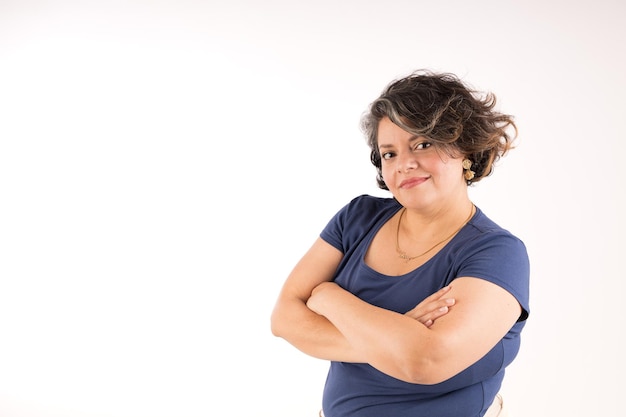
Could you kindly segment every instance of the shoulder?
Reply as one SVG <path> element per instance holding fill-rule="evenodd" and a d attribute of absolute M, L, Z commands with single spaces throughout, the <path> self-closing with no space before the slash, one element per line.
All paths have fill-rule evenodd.
<path fill-rule="evenodd" d="M 343 207 L 343 211 L 347 212 L 351 215 L 363 215 L 367 217 L 382 211 L 392 210 L 400 208 L 400 204 L 393 198 L 389 198 L 377 197 L 365 194 L 356 197 Z"/>
<path fill-rule="evenodd" d="M 321 233 L 321 237 L 329 243 L 343 251 L 344 253 L 356 243 L 360 241 L 367 233 L 390 218 L 401 206 L 394 198 L 388 198 L 376 197 L 364 194 L 354 198 L 339 210 L 328 223 Z"/>
<path fill-rule="evenodd" d="M 338 223 L 342 227 L 352 227 L 362 225 L 366 226 L 377 223 L 382 219 L 389 218 L 394 213 L 402 207 L 399 202 L 393 198 L 374 197 L 374 196 L 364 194 L 354 198 L 341 209 L 335 216 L 334 221 Z"/>
<path fill-rule="evenodd" d="M 477 209 L 477 213 L 468 224 L 458 242 L 452 255 L 458 263 L 461 275 L 481 278 L 494 283 L 506 289 L 516 297 L 524 309 L 524 317 L 528 316 L 528 308 L 530 265 L 526 246 L 522 240 L 490 219 L 481 211 Z"/>
<path fill-rule="evenodd" d="M 526 253 L 526 248 L 522 240 L 509 231 L 492 220 L 481 210 L 477 206 L 475 215 L 468 224 L 470 234 L 469 238 L 473 240 L 475 244 L 480 244 L 488 246 L 501 247 L 510 247 L 522 252 Z"/>

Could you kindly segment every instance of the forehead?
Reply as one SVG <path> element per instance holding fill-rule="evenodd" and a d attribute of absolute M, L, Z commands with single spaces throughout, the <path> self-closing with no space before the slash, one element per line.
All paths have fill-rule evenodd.
<path fill-rule="evenodd" d="M 378 140 L 378 147 L 384 147 L 393 146 L 396 142 L 401 141 L 405 142 L 408 141 L 410 142 L 425 138 L 414 134 L 405 130 L 391 121 L 389 118 L 386 117 L 381 119 L 378 126 L 377 136 Z"/>

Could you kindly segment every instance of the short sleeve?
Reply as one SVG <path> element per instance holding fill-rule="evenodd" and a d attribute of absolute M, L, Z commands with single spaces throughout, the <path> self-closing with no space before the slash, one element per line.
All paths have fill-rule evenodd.
<path fill-rule="evenodd" d="M 484 279 L 493 283 L 509 291 L 518 301 L 523 309 L 519 321 L 526 320 L 529 314 L 529 283 L 530 269 L 529 260 L 526 248 L 522 241 L 505 230 L 482 234 L 469 246 L 473 249 L 466 251 L 457 276 L 466 276 Z"/>
<path fill-rule="evenodd" d="M 377 197 L 366 195 L 360 195 L 352 200 L 337 212 L 327 224 L 320 234 L 321 238 L 345 254 L 349 253 L 372 229 L 380 226 L 402 206 L 394 199 Z"/>

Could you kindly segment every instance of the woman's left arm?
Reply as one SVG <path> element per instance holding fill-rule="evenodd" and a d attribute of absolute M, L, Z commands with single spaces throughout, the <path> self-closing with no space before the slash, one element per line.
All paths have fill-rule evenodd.
<path fill-rule="evenodd" d="M 315 288 L 307 303 L 310 309 L 326 317 L 349 340 L 351 345 L 359 349 L 370 365 L 395 378 L 412 383 L 435 384 L 444 381 L 467 368 L 480 359 L 500 341 L 517 321 L 522 311 L 521 306 L 513 295 L 498 285 L 479 278 L 463 277 L 454 280 L 446 297 L 453 298 L 456 302 L 445 315 L 437 319 L 431 327 L 425 327 L 409 316 L 380 308 L 367 303 L 332 282 L 325 282 Z"/>

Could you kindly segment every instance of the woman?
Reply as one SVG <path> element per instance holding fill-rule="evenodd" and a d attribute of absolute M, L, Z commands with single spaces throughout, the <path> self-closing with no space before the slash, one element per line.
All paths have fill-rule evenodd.
<path fill-rule="evenodd" d="M 505 370 L 519 351 L 520 334 L 528 314 L 529 263 L 524 243 L 496 224 L 469 200 L 467 187 L 492 173 L 494 162 L 510 150 L 517 131 L 512 117 L 495 111 L 495 95 L 475 92 L 453 75 L 419 71 L 391 83 L 363 116 L 362 125 L 368 141 L 379 187 L 390 191 L 392 198 L 381 198 L 364 195 L 354 198 L 332 218 L 315 242 L 290 273 L 280 293 L 272 315 L 272 332 L 308 355 L 331 361 L 323 396 L 323 414 L 327 417 L 468 417 L 501 414 L 500 389 Z"/>

